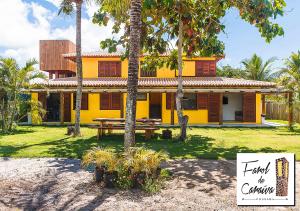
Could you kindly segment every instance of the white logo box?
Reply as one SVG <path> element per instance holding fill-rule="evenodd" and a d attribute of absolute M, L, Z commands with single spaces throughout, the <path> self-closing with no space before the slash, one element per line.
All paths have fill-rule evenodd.
<path fill-rule="evenodd" d="M 295 155 L 291 153 L 237 153 L 237 205 L 289 205 L 293 206 L 295 203 Z"/>

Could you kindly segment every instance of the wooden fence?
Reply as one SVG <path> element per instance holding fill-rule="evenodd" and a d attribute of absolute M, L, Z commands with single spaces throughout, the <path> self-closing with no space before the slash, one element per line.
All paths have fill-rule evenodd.
<path fill-rule="evenodd" d="M 288 121 L 288 108 L 287 104 L 282 103 L 266 102 L 266 117 L 267 119 L 284 120 Z M 295 109 L 294 110 L 294 121 L 300 123 L 300 114 L 299 110 Z"/>

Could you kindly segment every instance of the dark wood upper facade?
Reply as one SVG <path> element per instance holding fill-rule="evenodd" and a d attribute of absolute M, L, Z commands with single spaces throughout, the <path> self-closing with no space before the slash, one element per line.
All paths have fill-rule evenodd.
<path fill-rule="evenodd" d="M 75 52 L 76 48 L 75 44 L 68 40 L 41 40 L 40 43 L 40 70 L 44 71 L 49 72 L 50 76 L 50 78 L 53 77 L 53 73 L 55 76 L 55 78 L 68 77 L 76 76 L 75 75 L 76 69 L 76 65 L 74 61 L 67 59 L 63 57 L 63 54 L 74 52 Z"/>

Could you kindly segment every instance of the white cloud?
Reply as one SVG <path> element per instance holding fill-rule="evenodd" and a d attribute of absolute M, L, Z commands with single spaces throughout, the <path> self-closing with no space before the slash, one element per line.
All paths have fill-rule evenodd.
<path fill-rule="evenodd" d="M 53 4 L 54 6 L 59 7 L 62 1 L 63 0 L 45 0 Z"/>
<path fill-rule="evenodd" d="M 16 58 L 18 62 L 24 64 L 26 60 L 33 57 L 38 59 L 39 53 L 39 40 L 46 39 L 69 39 L 75 43 L 76 30 L 74 25 L 63 27 L 53 27 L 53 23 L 60 17 L 57 17 L 57 11 L 52 11 L 37 3 L 27 3 L 22 0 L 0 0 L 0 29 L 6 29 L 0 32 L 0 48 L 4 49 L 0 55 L 1 56 L 10 56 Z M 112 30 L 111 28 L 113 23 L 109 23 L 109 27 L 100 27 L 92 23 L 91 18 L 94 12 L 97 8 L 97 6 L 93 4 L 85 6 L 89 17 L 82 19 L 82 47 L 84 51 L 92 51 L 99 50 L 99 41 L 112 37 Z M 46 0 L 58 7 L 61 0 Z M 75 16 L 72 16 L 72 18 L 75 24 Z"/>

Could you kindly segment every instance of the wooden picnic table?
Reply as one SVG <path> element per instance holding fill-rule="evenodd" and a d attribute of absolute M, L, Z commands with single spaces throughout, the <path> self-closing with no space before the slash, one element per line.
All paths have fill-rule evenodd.
<path fill-rule="evenodd" d="M 105 134 L 105 130 L 108 130 L 109 135 L 113 129 L 125 129 L 125 118 L 96 118 L 92 121 L 99 122 L 99 126 L 95 126 L 98 130 L 98 139 L 103 135 Z M 146 136 L 148 138 L 152 136 L 154 131 L 158 129 L 157 126 L 161 124 L 161 119 L 151 119 L 144 118 L 140 119 L 136 119 L 136 126 L 136 130 L 145 130 Z"/>

